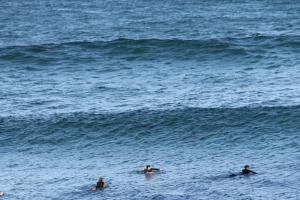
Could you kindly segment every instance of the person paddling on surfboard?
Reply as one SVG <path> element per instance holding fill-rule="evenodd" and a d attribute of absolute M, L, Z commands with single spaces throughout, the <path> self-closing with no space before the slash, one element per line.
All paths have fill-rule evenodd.
<path fill-rule="evenodd" d="M 242 174 L 245 175 L 253 174 L 257 174 L 257 173 L 251 170 L 250 171 L 250 166 L 249 165 L 245 165 L 243 171 L 242 169 Z"/>
<path fill-rule="evenodd" d="M 149 165 L 148 164 L 144 170 L 143 170 L 145 174 L 148 173 L 150 173 L 155 171 L 159 171 L 161 170 L 157 168 L 153 168 Z"/>
<path fill-rule="evenodd" d="M 104 179 L 100 177 L 95 187 L 92 188 L 92 191 L 95 191 L 99 189 L 100 190 L 105 189 L 103 188 L 107 187 L 107 185 L 104 181 Z"/>
<path fill-rule="evenodd" d="M 257 174 L 257 173 L 251 170 L 249 165 L 245 165 L 244 168 L 243 168 L 241 173 L 235 174 L 231 174 L 230 177 L 234 177 L 240 175 L 244 175 Z"/>

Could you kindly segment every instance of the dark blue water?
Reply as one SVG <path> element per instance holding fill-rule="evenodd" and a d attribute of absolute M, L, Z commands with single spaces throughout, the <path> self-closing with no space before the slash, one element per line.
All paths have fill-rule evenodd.
<path fill-rule="evenodd" d="M 233 1 L 227 0 L 189 1 L 123 1 L 49 1 L 27 0 L 21 1 L 13 0 L 0 3 L 0 190 L 6 193 L 5 199 L 151 199 L 155 200 L 166 199 L 300 199 L 300 39 L 300 2 L 296 0 L 280 1 L 263 0 L 259 1 Z M 147 164 L 164 169 L 165 173 L 157 174 L 150 178 L 135 172 Z M 244 164 L 249 164 L 258 174 L 254 176 L 228 178 L 229 173 L 240 171 Z M 91 193 L 90 189 L 100 176 L 109 182 L 110 187 L 101 192 Z"/>

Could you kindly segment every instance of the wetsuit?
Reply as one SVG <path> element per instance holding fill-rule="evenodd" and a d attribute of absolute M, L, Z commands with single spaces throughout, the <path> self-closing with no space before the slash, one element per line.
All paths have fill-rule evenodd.
<path fill-rule="evenodd" d="M 99 181 L 98 183 L 97 181 L 96 189 L 103 189 L 105 186 L 105 182 L 101 181 Z"/>
<path fill-rule="evenodd" d="M 255 174 L 257 173 L 253 171 L 248 169 L 243 169 L 242 172 L 243 175 L 247 175 L 251 173 Z"/>
<path fill-rule="evenodd" d="M 159 171 L 161 169 L 153 168 L 147 168 L 149 169 L 144 169 L 144 173 L 149 173 L 155 171 Z"/>
<path fill-rule="evenodd" d="M 257 174 L 257 173 L 251 170 L 247 169 L 243 169 L 241 173 L 235 174 L 230 174 L 229 177 L 234 177 L 240 175 L 248 175 L 252 173 L 253 174 Z"/>

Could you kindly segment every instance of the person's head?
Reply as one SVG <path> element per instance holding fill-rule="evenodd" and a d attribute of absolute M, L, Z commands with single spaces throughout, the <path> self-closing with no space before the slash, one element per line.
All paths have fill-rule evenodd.
<path fill-rule="evenodd" d="M 99 182 L 103 182 L 103 178 L 101 176 L 98 181 Z"/>
<path fill-rule="evenodd" d="M 148 169 L 152 166 L 148 165 L 147 164 L 146 169 Z"/>
<path fill-rule="evenodd" d="M 249 169 L 251 167 L 249 165 L 245 165 L 244 168 L 245 169 Z"/>

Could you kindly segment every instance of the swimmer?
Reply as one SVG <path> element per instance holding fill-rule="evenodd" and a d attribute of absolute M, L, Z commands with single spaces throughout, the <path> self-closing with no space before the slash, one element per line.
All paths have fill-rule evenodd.
<path fill-rule="evenodd" d="M 92 191 L 95 191 L 99 189 L 100 190 L 105 189 L 103 188 L 107 187 L 107 185 L 104 181 L 103 178 L 99 178 L 99 179 L 95 187 L 92 188 Z"/>
<path fill-rule="evenodd" d="M 151 173 L 155 171 L 159 171 L 161 170 L 157 168 L 153 168 L 149 165 L 148 164 L 144 170 L 143 170 L 145 174 L 147 173 Z"/>
<path fill-rule="evenodd" d="M 251 170 L 250 171 L 250 166 L 249 165 L 245 165 L 243 170 L 242 171 L 243 176 L 244 175 L 248 175 L 252 173 L 253 174 L 257 174 L 257 173 Z"/>

